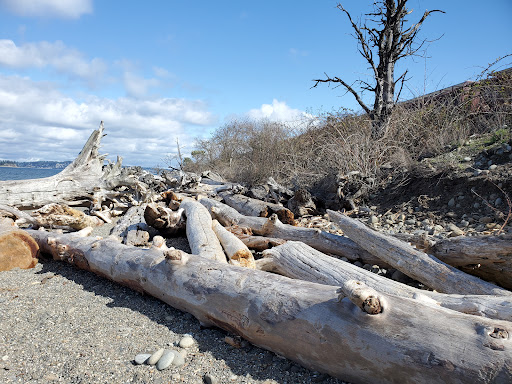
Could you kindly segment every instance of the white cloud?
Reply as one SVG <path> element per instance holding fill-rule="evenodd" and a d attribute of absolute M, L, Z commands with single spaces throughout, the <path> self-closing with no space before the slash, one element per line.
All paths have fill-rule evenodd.
<path fill-rule="evenodd" d="M 214 123 L 214 118 L 205 103 L 199 100 L 168 98 L 145 100 L 126 98 L 111 99 L 92 96 L 87 96 L 80 102 L 54 89 L 51 84 L 34 82 L 29 79 L 15 76 L 0 75 L 0 152 L 5 159 L 17 160 L 31 158 L 62 161 L 71 160 L 78 154 L 92 130 L 96 128 L 102 119 L 105 123 L 105 132 L 107 136 L 103 141 L 103 151 L 111 154 L 112 160 L 118 155 L 123 156 L 125 164 L 152 166 L 160 162 L 166 154 L 175 150 L 175 138 L 179 136 L 180 144 L 191 146 L 195 137 Z"/>
<path fill-rule="evenodd" d="M 2 39 L 0 42 L 0 65 L 7 67 L 18 69 L 29 68 L 42 68 L 49 67 L 55 70 L 59 73 L 67 74 L 88 81 L 92 83 L 99 78 L 106 72 L 107 68 L 106 64 L 100 58 L 94 58 L 90 60 L 85 59 L 82 53 L 74 49 L 67 47 L 62 41 L 57 41 L 53 43 L 44 41 L 35 43 L 28 43 L 18 46 L 12 40 Z"/>
<path fill-rule="evenodd" d="M 90 14 L 93 10 L 93 0 L 0 0 L 0 3 L 12 12 L 22 16 L 71 19 L 75 19 L 79 18 L 84 14 Z"/>
<path fill-rule="evenodd" d="M 152 87 L 156 87 L 160 85 L 160 81 L 155 78 L 144 78 L 137 75 L 132 72 L 126 71 L 123 76 L 123 80 L 124 86 L 128 96 L 139 98 L 147 96 L 150 88 Z"/>
<path fill-rule="evenodd" d="M 281 102 L 275 99 L 274 98 L 272 104 L 264 104 L 258 109 L 251 109 L 248 113 L 249 118 L 257 120 L 264 119 L 271 121 L 279 122 L 287 124 L 292 128 L 297 128 L 306 126 L 314 121 L 315 117 L 312 115 L 303 111 L 289 107 L 285 102 Z"/>

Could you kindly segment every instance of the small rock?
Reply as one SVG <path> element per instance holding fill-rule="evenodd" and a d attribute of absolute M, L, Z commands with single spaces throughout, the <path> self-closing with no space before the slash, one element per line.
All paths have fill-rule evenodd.
<path fill-rule="evenodd" d="M 181 377 L 179 373 L 175 373 L 171 375 L 171 379 L 174 381 L 178 381 L 182 378 Z"/>
<path fill-rule="evenodd" d="M 502 199 L 498 197 L 495 201 L 495 206 L 498 206 L 502 204 Z"/>
<path fill-rule="evenodd" d="M 416 220 L 414 219 L 408 219 L 403 222 L 407 225 L 414 225 L 416 224 Z"/>
<path fill-rule="evenodd" d="M 167 368 L 172 364 L 175 357 L 175 355 L 174 351 L 166 350 L 164 352 L 156 364 L 157 371 L 158 370 L 163 370 Z"/>
<path fill-rule="evenodd" d="M 347 258 L 343 256 L 342 258 L 341 256 L 341 260 L 347 262 L 349 261 L 348 258 Z"/>
<path fill-rule="evenodd" d="M 408 277 L 400 271 L 398 270 L 397 270 L 392 274 L 391 279 L 393 280 L 404 283 L 405 282 L 408 280 Z"/>
<path fill-rule="evenodd" d="M 455 212 L 449 211 L 451 212 L 447 212 L 446 215 L 447 217 L 452 218 L 457 218 L 458 216 Z"/>
<path fill-rule="evenodd" d="M 473 208 L 477 209 L 480 208 L 480 203 L 478 202 L 476 202 L 473 204 Z"/>
<path fill-rule="evenodd" d="M 238 348 L 242 347 L 241 346 L 241 341 L 235 338 L 230 336 L 226 336 L 224 339 L 225 342 L 233 347 Z"/>
<path fill-rule="evenodd" d="M 363 267 L 363 264 L 359 261 L 355 261 L 353 265 L 354 265 L 361 268 Z"/>
<path fill-rule="evenodd" d="M 371 272 L 376 273 L 378 274 L 380 271 L 380 267 L 377 265 L 373 265 L 370 270 Z"/>
<path fill-rule="evenodd" d="M 172 365 L 175 367 L 180 367 L 184 365 L 185 363 L 185 356 L 184 354 L 174 350 L 170 351 L 174 353 L 174 358 L 172 362 Z"/>
<path fill-rule="evenodd" d="M 494 164 L 489 166 L 489 170 L 495 170 L 497 167 L 498 166 Z"/>
<path fill-rule="evenodd" d="M 444 227 L 438 224 L 436 225 L 435 225 L 433 229 L 437 232 L 441 232 L 444 231 Z"/>
<path fill-rule="evenodd" d="M 188 348 L 195 344 L 195 340 L 190 336 L 185 336 L 180 340 L 179 345 L 182 348 Z"/>
<path fill-rule="evenodd" d="M 375 224 L 377 224 L 379 221 L 378 217 L 377 217 L 373 215 L 370 218 L 370 223 Z"/>
<path fill-rule="evenodd" d="M 1 360 L 3 361 L 7 361 L 9 358 L 9 356 L 7 355 L 3 355 L 5 356 L 2 356 Z"/>
<path fill-rule="evenodd" d="M 372 268 L 373 267 L 369 264 L 364 264 L 363 269 L 370 271 Z"/>
<path fill-rule="evenodd" d="M 135 356 L 134 360 L 135 364 L 140 365 L 146 363 L 146 362 L 151 356 L 151 354 L 143 353 Z"/>
<path fill-rule="evenodd" d="M 210 374 L 205 374 L 203 378 L 203 381 L 207 384 L 217 384 L 219 383 L 218 379 L 214 376 Z"/>
<path fill-rule="evenodd" d="M 150 365 L 155 365 L 159 360 L 162 356 L 165 350 L 162 348 L 152 354 L 147 361 L 147 364 Z"/>
<path fill-rule="evenodd" d="M 465 162 L 470 162 L 471 161 L 471 157 L 464 157 L 463 160 Z"/>
<path fill-rule="evenodd" d="M 479 222 L 485 224 L 493 222 L 493 219 L 490 217 L 481 217 L 479 220 Z"/>
<path fill-rule="evenodd" d="M 448 206 L 451 207 L 455 206 L 455 199 L 453 198 L 451 198 L 448 203 Z"/>
<path fill-rule="evenodd" d="M 463 227 L 468 227 L 470 223 L 468 222 L 470 221 L 465 220 L 461 220 L 460 225 Z"/>
<path fill-rule="evenodd" d="M 499 225 L 496 223 L 487 223 L 486 226 L 487 229 L 493 229 L 497 227 Z"/>

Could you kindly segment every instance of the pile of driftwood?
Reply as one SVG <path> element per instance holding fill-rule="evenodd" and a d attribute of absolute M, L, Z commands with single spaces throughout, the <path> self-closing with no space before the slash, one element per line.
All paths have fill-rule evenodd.
<path fill-rule="evenodd" d="M 378 233 L 346 215 L 335 211 L 327 211 L 329 220 L 343 230 L 343 235 L 295 225 L 297 216 L 313 212 L 316 208 L 306 190 L 290 191 L 270 179 L 266 185 L 250 189 L 224 181 L 215 174 L 192 175 L 183 173 L 167 173 L 160 177 L 121 168 L 120 162 L 104 166 L 98 151 L 103 126 L 93 134 L 76 160 L 61 173 L 51 178 L 21 182 L 0 182 L 0 266 L 8 269 L 24 258 L 23 267 L 32 267 L 39 251 L 156 297 L 172 306 L 192 314 L 205 326 L 217 326 L 308 367 L 354 383 L 469 383 L 512 383 L 512 240 L 506 237 L 456 238 L 441 241 L 424 251 L 396 238 Z M 393 267 L 430 288 L 422 290 L 380 276 L 343 260 Z M 93 226 L 108 222 L 121 215 L 107 238 L 90 237 Z M 191 253 L 169 247 L 172 237 L 187 236 Z M 88 204 L 87 214 L 70 206 Z M 33 227 L 21 231 L 14 224 Z M 39 209 L 29 214 L 19 208 Z"/>

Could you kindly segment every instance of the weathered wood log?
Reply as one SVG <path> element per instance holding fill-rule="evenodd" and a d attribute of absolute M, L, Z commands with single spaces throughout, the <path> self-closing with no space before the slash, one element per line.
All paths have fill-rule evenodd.
<path fill-rule="evenodd" d="M 251 252 L 245 244 L 233 234 L 223 227 L 217 220 L 213 220 L 212 227 L 213 230 L 220 242 L 229 260 L 229 263 L 238 266 L 250 268 L 255 268 L 255 261 Z"/>
<path fill-rule="evenodd" d="M 158 234 L 158 231 L 147 224 L 144 218 L 144 214 L 147 204 L 145 203 L 140 205 L 130 207 L 126 213 L 120 218 L 110 232 L 110 236 L 117 237 L 122 243 L 130 245 L 148 245 L 150 238 Z"/>
<path fill-rule="evenodd" d="M 80 230 L 89 227 L 94 227 L 102 225 L 105 222 L 96 216 L 90 216 L 79 210 L 70 207 L 64 204 L 60 204 L 50 203 L 33 212 L 32 217 L 35 219 L 39 226 L 50 228 L 58 228 Z"/>
<path fill-rule="evenodd" d="M 155 228 L 164 236 L 172 236 L 184 231 L 186 226 L 186 221 L 183 216 L 184 210 L 181 208 L 176 211 L 159 205 L 155 203 L 151 203 L 146 206 L 144 213 L 144 218 L 147 224 Z"/>
<path fill-rule="evenodd" d="M 492 281 L 512 291 L 512 237 L 508 235 L 492 236 L 494 235 L 482 236 L 473 236 L 471 237 L 461 236 L 439 240 L 426 236 L 421 236 L 410 234 L 397 234 L 393 236 L 411 243 L 426 253 L 432 254 L 443 262 L 459 268 L 465 272 L 488 281 Z"/>
<path fill-rule="evenodd" d="M 185 199 L 180 206 L 185 212 L 187 218 L 186 225 L 186 233 L 192 253 L 203 257 L 212 259 L 223 263 L 227 263 L 226 256 L 219 241 L 212 228 L 212 217 L 206 208 L 197 201 L 190 199 Z"/>
<path fill-rule="evenodd" d="M 343 232 L 360 246 L 410 277 L 423 283 L 439 292 L 461 294 L 505 295 L 512 296 L 512 292 L 508 291 L 488 282 L 467 274 L 447 264 L 432 256 L 418 250 L 410 245 L 390 236 L 385 235 L 372 230 L 361 222 L 340 213 L 328 210 L 329 217 L 339 225 Z"/>
<path fill-rule="evenodd" d="M 14 180 L 0 181 L 0 204 L 4 204 L 17 207 L 21 209 L 35 209 L 51 203 L 65 204 L 70 206 L 87 205 L 96 201 L 97 205 L 106 193 L 116 187 L 123 186 L 138 188 L 143 188 L 134 176 L 123 174 L 121 167 L 121 158 L 118 157 L 117 163 L 103 168 L 104 159 L 106 155 L 99 155 L 98 151 L 103 133 L 103 122 L 101 122 L 99 129 L 94 131 L 75 160 L 62 171 L 56 175 L 47 178 L 24 180 Z"/>
<path fill-rule="evenodd" d="M 309 228 L 297 227 L 281 223 L 276 216 L 271 216 L 270 219 L 257 217 L 241 215 L 238 211 L 226 205 L 211 199 L 204 198 L 199 201 L 211 212 L 213 218 L 217 219 L 225 227 L 233 225 L 250 228 L 254 234 L 287 240 L 301 241 L 320 251 L 335 255 L 344 256 L 353 261 L 360 259 L 365 263 L 374 264 L 378 264 L 383 267 L 387 265 L 383 261 L 369 253 L 347 237 L 336 235 L 313 228 Z"/>
<path fill-rule="evenodd" d="M 286 240 L 261 236 L 253 236 L 251 228 L 245 228 L 237 226 L 230 226 L 225 228 L 243 242 L 248 248 L 253 249 L 257 251 L 261 251 L 286 243 Z"/>
<path fill-rule="evenodd" d="M 0 217 L 7 217 L 11 218 L 15 221 L 18 226 L 26 224 L 34 226 L 37 229 L 39 225 L 36 219 L 35 219 L 27 213 L 16 208 L 4 204 L 0 204 Z"/>
<path fill-rule="evenodd" d="M 371 315 L 363 311 L 347 299 L 337 300 L 337 287 L 296 280 L 256 270 L 232 266 L 176 251 L 167 259 L 159 249 L 139 249 L 110 241 L 32 231 L 43 250 L 61 259 L 153 296 L 177 308 L 191 313 L 204 325 L 216 326 L 242 336 L 254 344 L 284 356 L 306 367 L 355 383 L 486 383 L 509 382 L 512 377 L 512 323 L 468 315 L 443 308 L 425 305 L 419 301 L 377 293 L 385 303 L 381 313 Z"/>
<path fill-rule="evenodd" d="M 290 210 L 297 216 L 311 215 L 315 214 L 317 210 L 316 208 L 316 204 L 313 202 L 311 194 L 306 190 L 301 188 L 295 192 L 293 198 L 289 199 L 287 205 Z"/>
<path fill-rule="evenodd" d="M 289 209 L 279 204 L 267 202 L 255 199 L 240 194 L 224 193 L 219 194 L 227 205 L 235 209 L 240 213 L 247 216 L 266 217 L 276 214 L 281 222 L 292 225 L 295 225 L 294 214 Z"/>
<path fill-rule="evenodd" d="M 0 220 L 0 271 L 6 271 L 17 267 L 23 269 L 33 268 L 37 264 L 38 260 L 39 247 L 34 239 L 30 235 L 4 220 Z"/>
<path fill-rule="evenodd" d="M 409 298 L 421 301 L 427 305 L 440 306 L 464 313 L 498 319 L 512 321 L 512 297 L 508 297 L 493 295 L 466 295 L 446 294 L 418 289 L 383 277 L 338 259 L 326 255 L 312 248 L 301 242 L 286 242 L 288 243 L 263 252 L 264 258 L 257 261 L 258 269 L 274 272 L 291 278 L 329 285 L 341 285 L 351 280 L 356 280 L 381 293 Z"/>

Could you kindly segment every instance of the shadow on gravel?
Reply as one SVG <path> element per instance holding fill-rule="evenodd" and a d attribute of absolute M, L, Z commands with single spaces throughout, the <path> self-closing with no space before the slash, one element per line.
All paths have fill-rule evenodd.
<path fill-rule="evenodd" d="M 128 288 L 98 276 L 90 272 L 78 269 L 71 265 L 46 258 L 41 258 L 42 269 L 38 274 L 52 273 L 59 275 L 80 285 L 86 290 L 100 296 L 106 297 L 113 300 L 106 306 L 112 308 L 127 308 L 142 314 L 151 320 L 166 327 L 171 331 L 177 334 L 192 334 L 198 345 L 199 351 L 211 353 L 215 359 L 224 361 L 234 375 L 241 376 L 236 380 L 230 382 L 236 383 L 245 376 L 250 375 L 244 382 L 253 382 L 253 380 L 274 380 L 278 383 L 312 383 L 341 384 L 342 381 L 321 373 L 311 371 L 277 355 L 248 343 L 240 348 L 233 347 L 224 341 L 225 336 L 231 335 L 223 330 L 216 328 L 203 328 L 192 315 L 174 308 L 150 296 L 139 293 Z"/>

